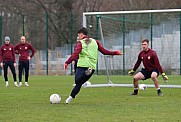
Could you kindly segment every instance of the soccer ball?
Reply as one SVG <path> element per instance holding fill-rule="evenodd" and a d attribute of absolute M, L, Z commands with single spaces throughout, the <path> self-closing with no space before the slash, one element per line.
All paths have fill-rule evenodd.
<path fill-rule="evenodd" d="M 139 87 L 140 90 L 146 90 L 147 88 L 146 84 L 140 84 Z"/>
<path fill-rule="evenodd" d="M 87 81 L 85 83 L 87 86 L 92 84 L 90 83 L 92 82 Z"/>
<path fill-rule="evenodd" d="M 87 81 L 81 86 L 85 87 L 91 85 L 91 82 Z"/>
<path fill-rule="evenodd" d="M 52 94 L 50 97 L 50 103 L 53 104 L 59 104 L 61 100 L 61 98 L 59 94 Z"/>

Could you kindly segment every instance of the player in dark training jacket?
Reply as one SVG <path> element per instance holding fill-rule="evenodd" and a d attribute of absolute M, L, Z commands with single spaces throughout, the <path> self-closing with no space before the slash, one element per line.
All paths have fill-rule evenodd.
<path fill-rule="evenodd" d="M 1 46 L 0 53 L 0 57 L 1 67 L 3 67 L 4 73 L 4 77 L 6 85 L 4 86 L 9 86 L 8 77 L 7 78 L 8 71 L 8 67 L 9 67 L 13 75 L 14 83 L 15 86 L 18 87 L 16 79 L 16 70 L 15 72 L 16 63 L 15 56 L 14 47 L 10 42 L 10 37 L 6 36 L 5 39 L 5 44 Z"/>
<path fill-rule="evenodd" d="M 130 94 L 133 95 L 137 95 L 138 93 L 138 81 L 141 80 L 145 80 L 151 78 L 153 81 L 156 89 L 159 96 L 163 96 L 163 94 L 162 94 L 158 80 L 158 78 L 159 72 L 160 72 L 162 76 L 164 81 L 167 82 L 168 78 L 163 71 L 163 70 L 159 62 L 159 60 L 155 51 L 149 48 L 149 40 L 147 39 L 143 39 L 142 42 L 142 48 L 143 50 L 139 53 L 137 61 L 133 69 L 128 72 L 129 75 L 133 75 L 134 73 L 140 65 L 142 61 L 143 62 L 144 68 L 134 76 L 133 82 L 134 88 L 134 92 Z"/>
<path fill-rule="evenodd" d="M 22 74 L 24 68 L 25 70 L 25 86 L 29 86 L 28 82 L 29 72 L 29 61 L 34 55 L 35 51 L 31 44 L 27 43 L 26 41 L 26 37 L 24 36 L 22 36 L 20 40 L 20 43 L 15 46 L 15 53 L 19 55 L 19 67 L 18 65 L 19 73 L 19 86 L 22 86 Z M 30 54 L 31 51 L 31 56 Z"/>

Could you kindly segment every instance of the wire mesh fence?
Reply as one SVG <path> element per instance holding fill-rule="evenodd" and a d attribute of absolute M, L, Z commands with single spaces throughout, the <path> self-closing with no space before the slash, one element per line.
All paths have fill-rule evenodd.
<path fill-rule="evenodd" d="M 159 58 L 160 62 L 167 74 L 180 74 L 180 19 L 180 12 L 173 12 L 171 13 L 158 13 L 130 14 L 124 15 L 88 16 L 87 19 L 87 23 L 88 35 L 92 37 L 101 41 L 98 18 L 101 18 L 103 32 L 105 40 L 104 46 L 108 49 L 115 50 L 120 49 L 124 51 L 124 58 L 122 55 L 121 57 L 111 56 L 107 57 L 108 64 L 111 74 L 116 75 L 120 75 L 125 74 L 128 70 L 132 68 L 137 58 L 138 53 L 141 49 L 140 40 L 143 38 L 148 38 L 151 42 L 150 47 L 156 51 Z M 47 13 L 39 15 L 8 15 L 8 14 L 1 16 L 2 22 L 2 27 L 0 27 L 2 31 L 2 39 L 1 43 L 4 43 L 4 37 L 8 35 L 11 37 L 11 44 L 16 45 L 19 41 L 21 36 L 24 35 L 26 36 L 28 42 L 32 44 L 36 51 L 35 55 L 30 61 L 30 74 L 35 75 L 56 75 L 73 74 L 71 65 L 66 73 L 63 69 L 63 66 L 66 59 L 70 56 L 73 51 L 74 44 L 76 43 L 77 31 L 82 25 L 82 21 L 80 19 L 82 15 L 78 15 L 75 13 L 64 14 L 60 13 L 56 14 L 45 14 Z M 106 74 L 106 69 L 103 55 L 99 54 L 99 58 L 98 63 L 97 70 L 96 74 Z M 18 56 L 16 56 L 17 60 L 18 62 Z"/>

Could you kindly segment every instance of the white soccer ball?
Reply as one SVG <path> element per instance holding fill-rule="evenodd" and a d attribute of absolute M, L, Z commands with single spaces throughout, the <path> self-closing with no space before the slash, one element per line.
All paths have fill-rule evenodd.
<path fill-rule="evenodd" d="M 90 83 L 92 82 L 87 81 L 85 83 L 87 86 L 92 84 Z"/>
<path fill-rule="evenodd" d="M 91 82 L 87 81 L 81 86 L 85 87 L 91 85 Z"/>
<path fill-rule="evenodd" d="M 146 84 L 140 84 L 139 87 L 140 90 L 146 90 L 147 88 Z"/>
<path fill-rule="evenodd" d="M 52 104 L 56 104 L 60 103 L 61 99 L 61 98 L 59 94 L 52 94 L 50 97 L 50 103 Z"/>

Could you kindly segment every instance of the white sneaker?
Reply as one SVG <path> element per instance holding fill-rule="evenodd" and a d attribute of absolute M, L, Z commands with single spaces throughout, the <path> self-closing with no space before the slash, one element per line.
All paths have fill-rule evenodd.
<path fill-rule="evenodd" d="M 68 104 L 70 103 L 73 98 L 70 96 L 66 99 L 65 103 Z"/>
<path fill-rule="evenodd" d="M 10 86 L 9 85 L 8 81 L 6 81 L 5 84 L 6 87 Z"/>
<path fill-rule="evenodd" d="M 18 87 L 18 86 L 17 82 L 14 82 L 14 86 L 17 87 Z"/>
<path fill-rule="evenodd" d="M 19 82 L 19 86 L 22 86 L 22 82 Z"/>
<path fill-rule="evenodd" d="M 25 86 L 29 86 L 28 82 L 25 82 Z"/>

